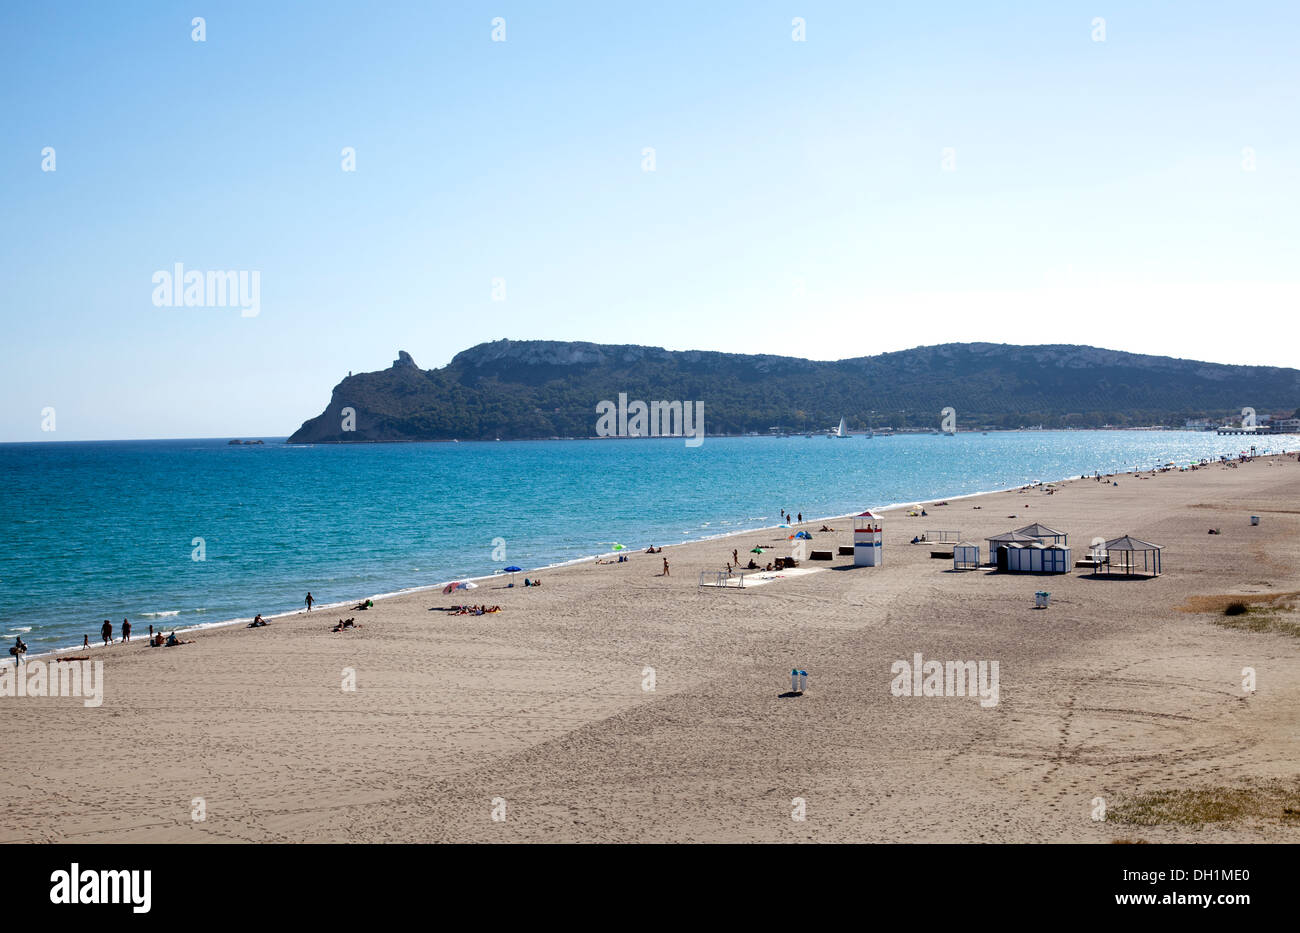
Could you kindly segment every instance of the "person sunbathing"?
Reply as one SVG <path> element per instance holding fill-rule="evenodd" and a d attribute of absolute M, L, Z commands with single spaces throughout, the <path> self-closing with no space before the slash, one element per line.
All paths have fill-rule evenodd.
<path fill-rule="evenodd" d="M 176 637 L 176 633 L 174 631 L 168 635 L 164 643 L 164 646 L 169 647 L 194 643 L 193 640 L 181 640 Z"/>
<path fill-rule="evenodd" d="M 248 624 L 249 628 L 263 627 L 269 624 L 262 617 L 260 613 L 256 615 L 254 620 Z"/>

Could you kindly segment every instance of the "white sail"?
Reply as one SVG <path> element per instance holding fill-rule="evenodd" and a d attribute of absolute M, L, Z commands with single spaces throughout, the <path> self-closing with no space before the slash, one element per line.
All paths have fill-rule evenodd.
<path fill-rule="evenodd" d="M 842 417 L 836 432 L 836 437 L 845 437 L 847 434 L 847 428 L 846 419 Z"/>

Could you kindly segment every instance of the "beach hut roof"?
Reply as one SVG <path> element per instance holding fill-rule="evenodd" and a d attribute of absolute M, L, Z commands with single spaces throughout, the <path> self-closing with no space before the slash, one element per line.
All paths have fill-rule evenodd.
<path fill-rule="evenodd" d="M 986 540 L 992 543 L 1030 543 L 1037 539 L 1015 531 L 1013 531 L 990 537 Z"/>
<path fill-rule="evenodd" d="M 1063 536 L 1065 533 L 1053 529 L 1040 523 L 1034 523 L 1015 530 L 1015 533 L 1024 534 L 1033 537 Z"/>
<path fill-rule="evenodd" d="M 959 542 L 953 546 L 956 548 L 978 548 L 980 545 L 976 543 L 968 542 Z"/>
<path fill-rule="evenodd" d="M 1105 542 L 1103 546 L 1106 551 L 1150 551 L 1163 549 L 1163 545 L 1158 545 L 1135 538 L 1129 535 L 1125 535 Z"/>
<path fill-rule="evenodd" d="M 883 517 L 880 513 L 876 513 L 869 510 L 867 510 L 860 514 L 856 517 L 864 517 L 876 519 L 879 519 Z"/>

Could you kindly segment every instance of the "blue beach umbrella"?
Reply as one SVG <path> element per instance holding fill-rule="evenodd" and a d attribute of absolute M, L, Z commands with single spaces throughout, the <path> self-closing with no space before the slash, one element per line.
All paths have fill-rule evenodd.
<path fill-rule="evenodd" d="M 513 565 L 503 569 L 503 570 L 511 575 L 511 581 L 513 584 L 513 575 L 518 572 L 522 572 L 522 568 Z"/>

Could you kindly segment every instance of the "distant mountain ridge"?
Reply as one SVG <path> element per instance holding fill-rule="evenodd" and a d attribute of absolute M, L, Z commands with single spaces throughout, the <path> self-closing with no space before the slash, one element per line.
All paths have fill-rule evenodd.
<path fill-rule="evenodd" d="M 1300 369 L 1226 365 L 1071 345 L 1024 346 L 984 343 L 945 344 L 828 362 L 771 355 L 748 355 L 581 342 L 498 340 L 463 350 L 444 369 L 422 370 L 405 350 L 386 370 L 350 375 L 335 387 L 328 406 L 289 437 L 291 443 L 586 437 L 596 434 L 596 404 L 627 392 L 629 399 L 703 401 L 707 434 L 766 433 L 772 426 L 791 431 L 822 431 L 845 416 L 852 431 L 874 427 L 938 427 L 941 409 L 954 407 L 959 428 L 1028 426 L 1065 427 L 1168 423 L 1181 424 L 1184 418 L 1233 416 L 1249 405 L 1260 413 L 1295 410 L 1300 402 Z"/>

